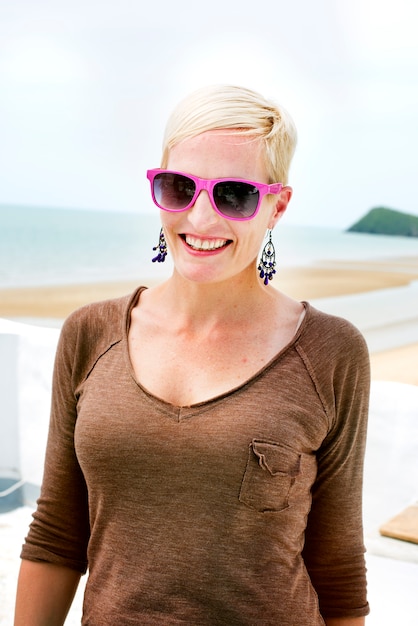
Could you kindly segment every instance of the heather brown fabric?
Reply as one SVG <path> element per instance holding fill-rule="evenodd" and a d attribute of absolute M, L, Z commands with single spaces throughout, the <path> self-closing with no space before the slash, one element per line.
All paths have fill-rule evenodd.
<path fill-rule="evenodd" d="M 85 595 L 83 624 L 91 626 L 192 624 L 311 626 L 323 624 L 323 616 L 352 617 L 367 615 L 361 509 L 362 473 L 368 407 L 369 371 L 367 348 L 359 332 L 347 321 L 324 314 L 307 304 L 305 318 L 292 342 L 271 362 L 243 385 L 212 400 L 188 407 L 175 407 L 151 395 L 135 381 L 128 353 L 127 332 L 132 308 L 141 290 L 131 297 L 89 305 L 71 315 L 62 329 L 55 365 L 51 421 L 42 492 L 21 557 L 58 563 L 89 574 Z"/>

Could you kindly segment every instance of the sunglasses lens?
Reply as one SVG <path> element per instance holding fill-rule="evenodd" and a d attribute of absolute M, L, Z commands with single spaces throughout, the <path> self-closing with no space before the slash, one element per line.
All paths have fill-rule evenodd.
<path fill-rule="evenodd" d="M 155 199 L 157 203 L 161 208 L 176 211 L 184 210 L 192 201 L 196 190 L 196 186 L 193 180 L 186 176 L 168 172 L 163 172 L 156 175 L 153 182 L 153 190 Z"/>
<path fill-rule="evenodd" d="M 218 182 L 214 187 L 213 193 L 214 201 L 219 211 L 227 217 L 242 219 L 251 217 L 256 211 L 259 201 L 259 192 L 257 188 L 249 183 L 232 181 Z"/>
<path fill-rule="evenodd" d="M 238 219 L 249 219 L 255 214 L 260 200 L 260 192 L 253 184 L 241 181 L 224 180 L 216 183 L 213 188 L 213 201 L 219 212 L 227 218 Z M 191 206 L 196 196 L 196 182 L 185 174 L 164 171 L 156 174 L 153 179 L 153 193 L 156 204 L 161 208 L 171 211 L 181 211 Z"/>

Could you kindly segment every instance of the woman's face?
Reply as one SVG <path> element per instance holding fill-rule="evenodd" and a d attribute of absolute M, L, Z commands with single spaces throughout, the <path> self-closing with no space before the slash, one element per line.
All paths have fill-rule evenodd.
<path fill-rule="evenodd" d="M 244 279 L 254 280 L 255 274 L 254 266 L 267 229 L 272 228 L 284 212 L 291 195 L 291 189 L 286 187 L 277 195 L 264 196 L 259 212 L 253 219 L 241 222 L 226 219 L 216 213 L 205 189 L 200 193 L 194 205 L 185 211 L 176 213 L 161 211 L 161 218 L 168 246 L 177 272 L 188 280 L 204 283 L 226 280 L 239 275 Z M 269 182 L 264 162 L 261 141 L 243 136 L 234 131 L 223 130 L 206 132 L 176 144 L 169 152 L 167 169 L 183 172 L 207 179 L 224 178 L 240 178 L 263 183 Z"/>

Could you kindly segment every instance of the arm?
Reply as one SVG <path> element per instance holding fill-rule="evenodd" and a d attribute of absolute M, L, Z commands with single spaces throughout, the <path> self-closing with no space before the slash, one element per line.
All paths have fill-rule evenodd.
<path fill-rule="evenodd" d="M 69 568 L 48 563 L 22 560 L 18 582 L 14 626 L 62 626 L 72 602 L 80 579 L 80 573 Z"/>
<path fill-rule="evenodd" d="M 362 519 L 362 489 L 363 467 L 367 423 L 370 373 L 367 347 L 362 337 L 351 327 L 338 323 L 331 334 L 331 324 L 328 328 L 324 325 L 322 343 L 310 366 L 326 411 L 330 419 L 328 433 L 317 452 L 318 474 L 312 489 L 312 504 L 305 535 L 304 559 L 314 587 L 318 594 L 321 613 L 327 625 L 363 624 L 362 619 L 368 612 Z"/>
<path fill-rule="evenodd" d="M 355 617 L 349 618 L 351 617 L 343 618 L 336 617 L 334 618 L 330 618 L 325 620 L 326 626 L 364 626 L 366 622 L 365 617 Z"/>
<path fill-rule="evenodd" d="M 73 364 L 75 352 L 76 331 L 67 326 L 61 333 L 55 360 L 50 421 L 42 487 L 36 510 L 21 552 L 22 558 L 17 588 L 15 614 L 15 626 L 55 626 L 62 625 L 72 602 L 81 574 L 85 572 L 87 567 L 86 549 L 89 536 L 88 508 L 86 484 L 74 450 L 74 431 L 77 414 L 76 400 L 72 382 Z"/>

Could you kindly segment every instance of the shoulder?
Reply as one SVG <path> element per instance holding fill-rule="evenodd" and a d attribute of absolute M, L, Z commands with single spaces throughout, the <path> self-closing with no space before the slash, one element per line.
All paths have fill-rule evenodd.
<path fill-rule="evenodd" d="M 81 331 L 86 330 L 103 333 L 110 332 L 115 332 L 116 327 L 120 331 L 122 321 L 126 315 L 132 300 L 136 300 L 142 288 L 138 288 L 134 293 L 117 298 L 90 303 L 72 312 L 65 321 L 63 327 L 64 331 Z"/>
<path fill-rule="evenodd" d="M 369 353 L 366 342 L 360 331 L 348 320 L 322 312 L 308 304 L 305 320 L 296 343 L 295 348 L 308 371 L 318 393 L 328 414 L 335 417 L 338 406 L 351 403 L 354 395 L 367 398 L 370 381 L 370 370 Z"/>
<path fill-rule="evenodd" d="M 132 294 L 117 298 L 92 303 L 75 310 L 65 321 L 61 330 L 57 353 L 57 360 L 64 361 L 71 370 L 82 376 L 87 372 L 97 359 L 113 345 L 121 341 L 125 335 L 129 326 L 130 312 L 144 287 L 140 287 Z"/>
<path fill-rule="evenodd" d="M 346 319 L 326 313 L 317 309 L 310 304 L 306 304 L 307 309 L 303 331 L 300 336 L 300 344 L 307 350 L 312 353 L 322 356 L 326 355 L 346 359 L 353 354 L 368 354 L 366 342 L 359 329 Z"/>
<path fill-rule="evenodd" d="M 114 337 L 119 336 L 123 330 L 123 324 L 129 308 L 130 301 L 138 295 L 138 289 L 132 294 L 117 298 L 90 303 L 76 310 L 68 316 L 64 323 L 62 330 L 62 334 L 67 335 L 72 335 L 87 334 L 91 337 L 103 336 Z"/>

